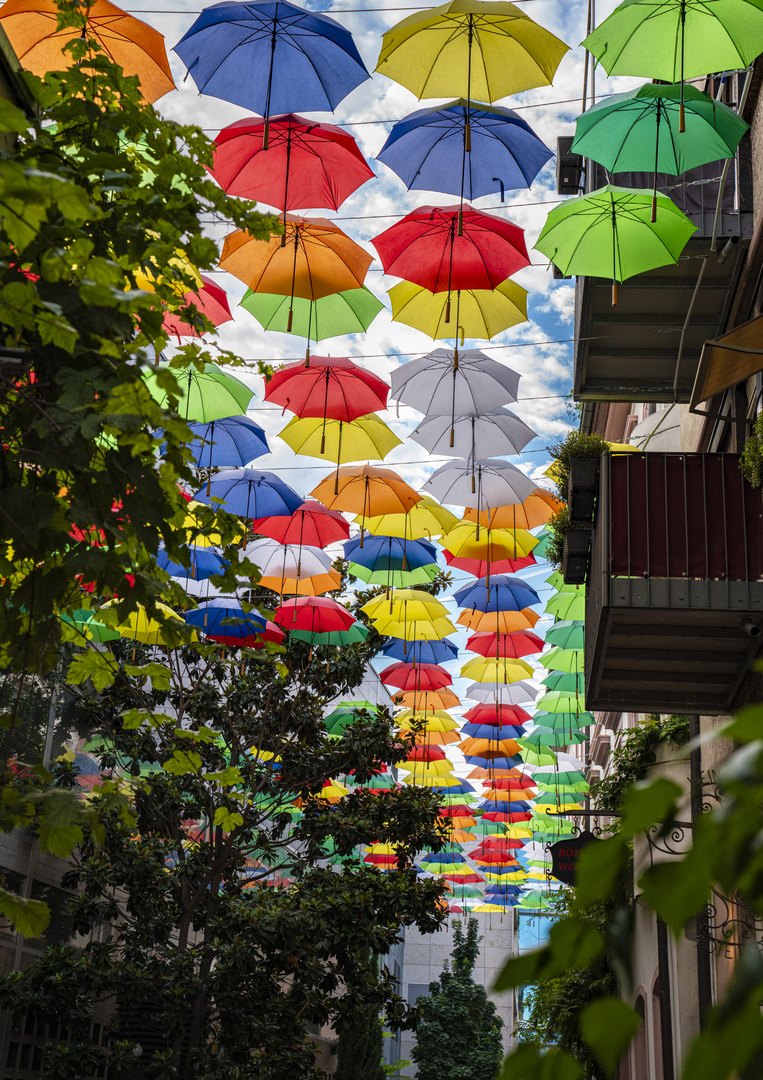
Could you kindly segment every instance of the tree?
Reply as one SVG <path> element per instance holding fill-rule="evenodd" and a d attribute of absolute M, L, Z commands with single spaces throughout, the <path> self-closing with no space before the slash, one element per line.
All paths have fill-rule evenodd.
<path fill-rule="evenodd" d="M 416 1030 L 416 1044 L 412 1052 L 420 1080 L 495 1080 L 502 1054 L 502 1019 L 497 1015 L 495 1005 L 489 1001 L 485 987 L 474 982 L 472 974 L 479 951 L 478 924 L 476 919 L 469 918 L 464 935 L 460 920 L 454 920 L 454 945 L 450 966 L 447 962 L 439 981 L 429 984 L 430 996 L 419 998 L 416 1004 L 419 1014 Z"/>
<path fill-rule="evenodd" d="M 381 1018 L 377 1012 L 370 1010 L 359 1016 L 355 1022 L 344 1026 L 337 1044 L 337 1065 L 334 1075 L 334 1080 L 384 1080 L 386 1075 L 383 1063 L 383 1032 Z"/>

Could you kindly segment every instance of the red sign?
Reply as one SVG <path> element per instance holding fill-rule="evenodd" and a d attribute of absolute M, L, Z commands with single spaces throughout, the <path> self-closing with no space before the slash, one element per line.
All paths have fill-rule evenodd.
<path fill-rule="evenodd" d="M 585 846 L 597 839 L 590 831 L 584 831 L 578 835 L 560 840 L 549 847 L 552 858 L 552 873 L 554 877 L 566 884 L 574 885 L 576 881 L 578 864 L 581 852 Z"/>

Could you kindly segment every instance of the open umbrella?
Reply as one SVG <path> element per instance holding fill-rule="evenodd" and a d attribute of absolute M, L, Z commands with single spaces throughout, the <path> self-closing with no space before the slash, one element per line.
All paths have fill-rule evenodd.
<path fill-rule="evenodd" d="M 329 544 L 349 537 L 349 525 L 343 515 L 336 511 L 330 510 L 317 500 L 306 500 L 289 516 L 278 515 L 255 519 L 252 523 L 253 532 L 266 536 L 283 544 L 304 545 L 323 548 Z"/>
<path fill-rule="evenodd" d="M 522 579 L 505 575 L 499 575 L 489 580 L 483 579 L 462 588 L 454 593 L 454 598 L 459 606 L 486 612 L 490 611 L 495 612 L 517 611 L 540 602 L 539 594 Z"/>
<path fill-rule="evenodd" d="M 459 623 L 478 633 L 511 633 L 518 630 L 529 629 L 536 625 L 540 616 L 529 607 L 518 612 L 512 611 L 483 612 L 471 609 L 464 610 L 458 618 Z"/>
<path fill-rule="evenodd" d="M 235 598 L 221 596 L 212 599 L 185 613 L 185 622 L 201 630 L 207 636 L 226 644 L 235 644 L 265 629 L 266 620 L 256 611 L 246 612 Z"/>
<path fill-rule="evenodd" d="M 467 639 L 466 649 L 483 656 L 512 657 L 519 658 L 541 652 L 545 643 L 543 639 L 529 630 L 522 630 L 509 634 L 485 633 L 472 635 Z M 548 653 L 543 655 L 542 661 L 545 667 Z"/>
<path fill-rule="evenodd" d="M 509 658 L 492 658 L 474 657 L 462 666 L 460 675 L 464 678 L 469 678 L 481 683 L 490 682 L 507 684 L 533 676 L 533 667 L 524 660 Z"/>
<path fill-rule="evenodd" d="M 324 296 L 314 300 L 247 290 L 240 304 L 247 311 L 267 330 L 295 334 L 308 339 L 306 350 L 306 362 L 309 358 L 311 342 L 366 331 L 385 306 L 364 286 Z"/>
<path fill-rule="evenodd" d="M 458 520 L 451 512 L 430 497 L 425 495 L 409 510 L 404 513 L 391 512 L 368 516 L 365 520 L 359 516 L 355 518 L 355 523 L 363 525 L 371 534 L 383 534 L 405 539 L 432 538 L 440 536 L 454 526 Z"/>
<path fill-rule="evenodd" d="M 325 597 L 299 597 L 285 602 L 278 607 L 273 616 L 274 621 L 287 630 L 295 629 L 315 634 L 321 634 L 336 630 L 348 630 L 356 621 L 353 615 L 344 607 L 336 601 Z"/>
<path fill-rule="evenodd" d="M 455 318 L 446 322 L 449 300 L 447 293 L 435 293 L 405 280 L 392 287 L 388 292 L 392 306 L 393 320 L 420 330 L 434 339 L 453 338 L 463 346 L 465 338 L 491 338 L 506 329 L 527 320 L 527 291 L 509 278 L 492 289 L 457 290 L 455 294 Z M 456 347 L 454 357 L 460 359 L 460 355 Z"/>
<path fill-rule="evenodd" d="M 425 356 L 414 359 L 395 369 L 391 376 L 391 397 L 412 407 L 428 416 L 451 416 L 455 413 L 472 412 L 476 415 L 493 410 L 503 405 L 516 402 L 520 377 L 518 373 L 477 350 L 468 350 L 457 355 L 452 351 L 438 348 Z M 406 283 L 396 287 L 409 288 Z"/>
<path fill-rule="evenodd" d="M 390 639 L 382 648 L 382 653 L 386 656 L 415 663 L 427 663 L 440 664 L 456 658 L 458 654 L 458 648 L 456 644 L 446 639 L 428 642 L 421 641 L 412 643 L 396 639 Z"/>
<path fill-rule="evenodd" d="M 475 577 L 480 578 L 495 574 L 513 574 L 537 563 L 533 553 L 516 559 L 500 559 L 489 562 L 481 559 L 472 559 L 460 556 L 455 556 L 445 548 L 443 554 L 447 565 L 463 571 Z"/>
<path fill-rule="evenodd" d="M 432 494 L 443 501 L 456 506 L 473 506 L 478 509 L 484 510 L 510 503 L 520 503 L 536 491 L 535 484 L 516 466 L 499 458 L 479 458 L 470 460 L 456 460 L 448 461 L 433 472 L 423 486 L 424 492 Z M 502 523 L 495 528 L 505 528 Z"/>
<path fill-rule="evenodd" d="M 536 538 L 526 530 L 485 529 L 472 522 L 462 521 L 441 538 L 441 544 L 454 554 L 489 561 L 506 558 L 515 559 L 520 555 L 529 554 L 537 543 Z"/>
<path fill-rule="evenodd" d="M 374 460 L 383 460 L 401 441 L 383 420 L 373 414 L 362 415 L 350 422 L 345 422 L 340 419 L 312 417 L 293 417 L 279 433 L 279 437 L 296 453 L 334 461 L 339 465 L 347 463 Z M 338 474 L 334 492 L 338 495 Z"/>
<path fill-rule="evenodd" d="M 546 640 L 548 644 L 564 649 L 583 649 L 585 645 L 585 635 L 584 624 L 580 621 L 562 621 L 555 624 L 546 631 Z"/>
<path fill-rule="evenodd" d="M 274 371 L 265 388 L 265 400 L 281 406 L 302 418 L 307 417 L 339 420 L 347 422 L 386 408 L 390 385 L 349 359 L 311 356 L 309 368 L 301 363 L 289 363 Z"/>
<path fill-rule="evenodd" d="M 72 41 L 94 39 L 109 58 L 123 69 L 125 75 L 137 75 L 140 81 L 141 91 L 147 101 L 153 102 L 175 88 L 166 52 L 163 36 L 149 25 L 106 0 L 91 0 L 85 5 L 67 13 L 67 19 L 72 25 L 59 29 L 60 10 L 55 0 L 6 0 L 0 11 L 0 25 L 6 33 L 23 68 L 42 78 L 50 71 L 66 70 L 78 62 L 64 46 Z"/>
<path fill-rule="evenodd" d="M 232 320 L 226 292 L 210 278 L 205 275 L 200 275 L 202 285 L 197 291 L 184 293 L 182 298 L 184 305 L 195 307 L 199 313 L 216 326 Z M 167 312 L 164 317 L 163 329 L 179 337 L 200 335 L 199 328 L 184 320 L 179 312 Z"/>
<path fill-rule="evenodd" d="M 193 366 L 183 369 L 167 365 L 155 366 L 144 372 L 144 380 L 153 398 L 163 407 L 168 407 L 168 394 L 159 383 L 159 377 L 163 371 L 170 371 L 175 377 L 179 385 L 178 413 L 185 419 L 205 423 L 241 414 L 247 409 L 253 396 L 253 391 L 237 378 L 223 371 L 216 364 L 206 363 L 201 370 Z"/>
<path fill-rule="evenodd" d="M 435 455 L 451 452 L 456 456 L 472 460 L 504 454 L 518 454 L 538 434 L 507 408 L 503 407 L 486 412 L 476 411 L 461 412 L 448 416 L 437 415 L 425 417 L 410 434 L 410 438 Z"/>
<path fill-rule="evenodd" d="M 296 110 L 333 111 L 346 95 L 369 76 L 349 31 L 327 15 L 305 10 L 285 0 L 254 0 L 244 3 L 227 1 L 206 7 L 174 49 L 183 61 L 200 92 L 240 105 L 263 115 L 266 121 L 264 145 L 268 145 L 267 122 L 272 115 Z"/>
<path fill-rule="evenodd" d="M 550 212 L 535 247 L 544 254 L 565 274 L 611 278 L 613 283 L 612 304 L 617 304 L 617 283 L 654 268 L 677 262 L 686 244 L 697 228 L 667 195 L 658 194 L 656 220 L 652 220 L 652 194 L 647 191 L 607 185 L 595 191 L 564 202 Z"/>
<path fill-rule="evenodd" d="M 433 664 L 421 664 L 398 662 L 389 666 L 382 671 L 380 675 L 381 680 L 385 685 L 394 687 L 404 691 L 413 690 L 421 690 L 425 691 L 436 690 L 452 685 L 452 676 L 442 668 Z"/>
<path fill-rule="evenodd" d="M 277 514 L 290 515 L 302 505 L 303 500 L 297 493 L 272 472 L 259 472 L 252 469 L 244 468 L 226 470 L 214 478 L 206 491 L 197 492 L 194 498 L 198 501 L 214 506 L 220 506 L 228 512 L 244 518 L 258 518 Z"/>
<path fill-rule="evenodd" d="M 485 508 L 467 507 L 463 515 L 466 520 L 478 521 L 482 526 L 494 528 L 518 528 L 531 529 L 548 522 L 563 505 L 561 501 L 543 488 L 537 488 L 520 502 L 512 502 Z M 485 500 L 491 502 L 498 493 L 485 483 L 487 472 L 482 470 L 482 488 Z"/>
<path fill-rule="evenodd" d="M 261 577 L 259 584 L 281 594 L 288 593 L 304 595 L 316 595 L 338 589 L 341 585 L 341 575 L 332 568 L 332 558 L 320 549 L 304 545 L 283 545 L 269 538 L 261 538 L 250 543 L 244 550 L 243 555 L 260 568 Z"/>
<path fill-rule="evenodd" d="M 464 696 L 484 704 L 513 705 L 519 705 L 535 699 L 538 695 L 538 691 L 529 684 L 522 682 L 517 682 L 511 685 L 501 685 L 494 687 L 476 682 L 468 685 Z"/>
<path fill-rule="evenodd" d="M 368 465 L 361 468 L 356 466 L 340 467 L 337 471 L 338 483 L 334 483 L 330 477 L 321 481 L 310 494 L 330 508 L 355 513 L 364 521 L 366 517 L 376 517 L 384 514 L 407 513 L 422 497 L 392 470 Z"/>
<path fill-rule="evenodd" d="M 206 422 L 193 422 L 188 425 L 194 437 L 187 445 L 197 465 L 203 468 L 236 467 L 244 466 L 255 459 L 270 452 L 264 429 L 244 415 L 220 418 Z M 159 452 L 164 453 L 164 445 Z"/>

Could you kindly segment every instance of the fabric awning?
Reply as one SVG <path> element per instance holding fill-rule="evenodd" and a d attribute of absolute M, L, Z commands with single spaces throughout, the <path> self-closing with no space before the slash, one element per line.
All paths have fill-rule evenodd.
<path fill-rule="evenodd" d="M 698 404 L 711 398 L 763 370 L 763 314 L 712 340 L 706 341 L 703 348 L 690 402 L 690 408 L 694 409 Z"/>

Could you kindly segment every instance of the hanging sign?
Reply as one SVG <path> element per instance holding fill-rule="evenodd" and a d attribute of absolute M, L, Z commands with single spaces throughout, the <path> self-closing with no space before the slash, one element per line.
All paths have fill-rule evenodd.
<path fill-rule="evenodd" d="M 550 846 L 549 850 L 552 857 L 552 875 L 565 884 L 572 885 L 576 883 L 578 863 L 583 848 L 592 842 L 596 842 L 596 837 L 589 831 L 585 831 L 576 836 L 563 839 Z"/>

